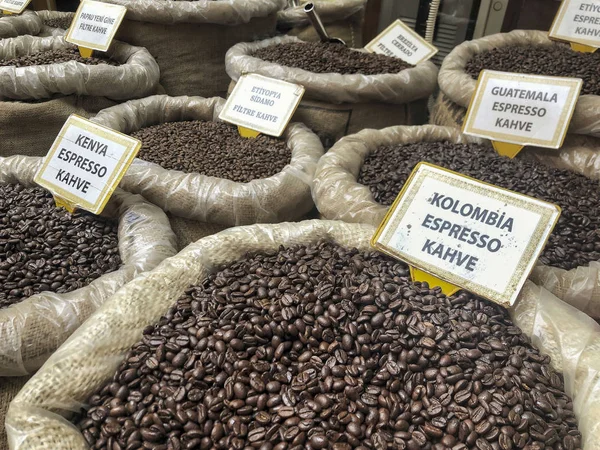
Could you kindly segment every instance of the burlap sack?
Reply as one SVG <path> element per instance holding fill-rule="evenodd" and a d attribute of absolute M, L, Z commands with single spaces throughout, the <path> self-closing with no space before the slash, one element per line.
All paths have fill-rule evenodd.
<path fill-rule="evenodd" d="M 316 10 L 330 36 L 340 38 L 350 47 L 359 48 L 363 47 L 362 28 L 367 0 L 318 0 L 313 2 Z M 320 39 L 307 17 L 302 5 L 297 7 L 290 7 L 278 12 L 277 17 L 277 29 L 281 33 L 297 37 L 305 41 L 319 41 Z"/>
<path fill-rule="evenodd" d="M 150 201 L 176 216 L 192 219 L 197 221 L 230 226 L 266 222 L 278 222 L 297 219 L 310 210 L 313 204 L 310 192 L 316 164 L 324 151 L 318 137 L 301 124 L 290 124 L 282 136 L 287 142 L 292 154 L 291 162 L 280 172 L 274 176 L 245 183 L 239 183 L 224 179 L 164 169 L 156 164 L 136 159 L 121 182 L 121 187 L 128 191 L 141 194 Z M 225 100 L 217 98 L 153 96 L 112 107 L 101 112 L 92 120 L 126 134 L 144 127 L 166 122 L 189 120 L 199 120 L 216 121 Z"/>
<path fill-rule="evenodd" d="M 357 182 L 358 175 L 364 161 L 369 153 L 380 146 L 426 142 L 448 141 L 455 142 L 472 142 L 483 143 L 484 140 L 462 135 L 457 128 L 427 125 L 419 127 L 392 127 L 382 130 L 365 130 L 355 135 L 346 137 L 339 142 L 319 161 L 313 185 L 313 198 L 322 218 L 377 225 L 382 221 L 388 209 L 374 200 L 368 187 Z M 536 266 L 529 278 L 549 290 L 560 298 L 595 318 L 600 318 L 600 262 L 592 262 L 587 266 L 567 271 L 547 266 Z M 519 157 L 527 157 L 538 158 L 543 149 L 525 149 Z M 576 147 L 568 147 L 568 141 L 558 154 L 577 154 L 582 152 Z M 596 164 L 596 158 L 592 158 L 592 163 Z M 559 161 L 560 156 L 552 156 Z M 579 137 L 573 137 L 575 143 Z M 589 171 L 594 169 L 590 166 Z"/>
<path fill-rule="evenodd" d="M 130 283 L 119 291 L 52 356 L 47 363 L 26 385 L 11 404 L 6 423 L 9 440 L 13 450 L 38 450 L 53 448 L 73 450 L 87 448 L 84 438 L 65 418 L 78 409 L 95 390 L 112 375 L 130 347 L 139 340 L 144 328 L 156 322 L 181 295 L 188 286 L 199 282 L 222 265 L 236 261 L 247 252 L 262 251 L 276 251 L 280 245 L 315 242 L 322 239 L 331 240 L 342 245 L 366 250 L 375 228 L 367 225 L 315 220 L 293 224 L 261 225 L 233 228 L 193 243 L 176 256 L 165 261 L 151 273 Z M 551 354 L 555 366 L 565 373 L 567 392 L 574 397 L 575 409 L 585 441 L 584 450 L 600 449 L 600 393 L 598 347 L 600 340 L 600 327 L 588 317 L 532 284 L 527 282 L 512 314 L 516 324 L 524 328 L 542 351 Z"/>
<path fill-rule="evenodd" d="M 165 213 L 139 196 L 117 190 L 102 215 L 119 218 L 119 249 L 123 264 L 120 269 L 98 278 L 89 285 L 66 294 L 47 292 L 32 296 L 21 302 L 0 310 L 0 376 L 17 376 L 31 373 L 40 367 L 52 352 L 56 350 L 76 328 L 115 291 L 139 274 L 152 269 L 162 260 L 175 254 L 175 238 Z M 15 156 L 8 158 L 0 158 L 0 184 L 19 182 L 26 185 L 34 185 L 33 178 L 42 163 L 42 158 Z"/>
<path fill-rule="evenodd" d="M 437 69 L 434 64 L 428 61 L 396 74 L 369 75 L 351 74 L 344 75 L 331 73 L 319 74 L 264 61 L 251 56 L 257 49 L 288 42 L 301 42 L 297 37 L 283 36 L 258 42 L 237 44 L 227 52 L 226 61 L 227 74 L 236 82 L 243 73 L 255 73 L 303 85 L 306 90 L 302 101 L 293 117 L 294 120 L 304 123 L 318 134 L 325 146 L 329 147 L 343 136 L 355 133 L 366 128 L 379 129 L 394 125 L 423 124 L 427 119 L 427 99 L 436 86 Z"/>
<path fill-rule="evenodd" d="M 438 79 L 440 91 L 431 115 L 431 123 L 438 125 L 461 127 L 471 98 L 475 90 L 476 80 L 466 73 L 465 68 L 469 60 L 475 55 L 492 49 L 511 45 L 530 46 L 544 46 L 563 45 L 549 39 L 546 32 L 531 30 L 516 30 L 509 33 L 502 33 L 463 43 L 455 48 L 444 60 L 439 72 Z M 585 167 L 580 164 L 596 153 L 596 148 L 600 147 L 600 112 L 600 96 L 592 95 L 582 95 L 579 99 L 568 131 L 570 136 L 575 135 L 582 135 L 587 136 L 588 140 L 579 140 L 579 149 L 573 149 L 574 154 L 568 153 L 561 154 L 559 158 L 563 162 L 559 166 L 585 174 Z"/>
<path fill-rule="evenodd" d="M 30 376 L 26 376 L 22 377 L 17 377 L 0 379 L 0 450 L 9 450 L 5 428 L 4 426 L 6 414 L 10 403 L 25 384 L 29 380 Z"/>
<path fill-rule="evenodd" d="M 224 59 L 226 51 L 234 44 L 271 36 L 275 33 L 276 21 L 276 12 L 284 6 L 286 0 L 251 0 L 187 1 L 144 0 L 100 0 L 107 3 L 118 4 L 127 7 L 128 12 L 116 36 L 125 42 L 147 48 L 156 59 L 160 67 L 160 82 L 168 95 L 225 96 L 229 80 L 225 72 Z"/>
<path fill-rule="evenodd" d="M 158 87 L 159 71 L 158 66 L 146 49 L 135 47 L 115 41 L 107 53 L 109 57 L 119 62 L 121 66 L 99 65 L 87 65 L 72 61 L 65 63 L 18 68 L 14 67 L 0 67 L 0 156 L 20 155 L 41 156 L 46 154 L 68 116 L 73 113 L 88 117 L 123 100 L 142 97 L 155 93 Z M 73 47 L 61 37 L 42 37 L 22 36 L 0 41 L 0 59 L 16 57 L 41 51 Z"/>
<path fill-rule="evenodd" d="M 43 24 L 39 36 L 61 36 L 66 34 L 66 32 L 70 26 L 75 15 L 76 14 L 73 12 L 53 11 L 45 10 L 36 12 Z"/>
<path fill-rule="evenodd" d="M 227 227 L 223 225 L 207 223 L 168 214 L 171 227 L 172 228 L 177 240 L 177 247 L 179 251 L 183 249 L 193 242 L 203 238 L 217 233 L 227 228 Z"/>
<path fill-rule="evenodd" d="M 21 15 L 8 15 L 4 16 L 0 15 L 0 39 L 15 37 L 23 35 L 32 35 L 34 36 L 39 34 L 43 25 L 41 20 L 33 11 L 25 10 Z"/>

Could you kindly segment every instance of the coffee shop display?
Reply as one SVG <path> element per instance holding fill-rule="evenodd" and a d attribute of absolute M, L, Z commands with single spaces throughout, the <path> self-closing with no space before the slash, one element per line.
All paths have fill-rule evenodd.
<path fill-rule="evenodd" d="M 463 174 L 485 182 L 559 205 L 562 210 L 562 214 L 532 274 L 532 279 L 546 286 L 558 295 L 568 281 L 569 295 L 559 297 L 577 306 L 593 317 L 600 318 L 600 300 L 593 296 L 594 287 L 599 288 L 596 276 L 600 257 L 600 237 L 598 233 L 600 212 L 600 182 L 566 170 L 549 167 L 527 158 L 527 149 L 520 153 L 516 159 L 499 156 L 488 142 L 462 135 L 454 128 L 428 125 L 419 127 L 392 127 L 382 130 L 366 130 L 341 140 L 319 161 L 314 183 L 313 198 L 323 218 L 378 225 L 382 220 L 415 166 L 422 160 Z M 582 295 L 589 301 L 581 302 Z"/>
<path fill-rule="evenodd" d="M 34 373 L 54 351 L 111 295 L 126 283 L 142 272 L 152 269 L 162 260 L 175 254 L 174 235 L 164 212 L 141 197 L 118 190 L 113 196 L 100 217 L 84 212 L 71 214 L 55 205 L 51 194 L 33 183 L 33 178 L 41 164 L 42 158 L 14 156 L 0 159 L 0 207 L 2 219 L 0 223 L 0 337 L 0 376 L 16 376 Z"/>
<path fill-rule="evenodd" d="M 25 11 L 19 15 L 10 15 L 4 14 L 0 10 L 0 39 L 15 37 L 23 35 L 38 35 L 42 29 L 43 25 L 41 20 L 37 15 L 37 14 L 31 11 Z"/>
<path fill-rule="evenodd" d="M 277 13 L 285 4 L 287 0 L 257 0 L 193 1 L 137 0 L 99 0 L 106 3 L 126 6 L 127 14 L 117 34 L 117 38 L 133 45 L 145 47 L 156 59 L 160 67 L 160 82 L 167 94 L 175 96 L 184 95 L 225 96 L 229 81 L 224 69 L 224 56 L 228 49 L 236 43 L 249 41 L 275 35 Z"/>
<path fill-rule="evenodd" d="M 569 129 L 569 134 L 575 141 L 575 145 L 550 153 L 551 157 L 546 159 L 547 149 L 537 154 L 538 159 L 560 167 L 578 172 L 598 179 L 597 149 L 600 145 L 600 79 L 597 73 L 597 68 L 600 63 L 600 53 L 582 53 L 572 50 L 568 44 L 550 40 L 546 32 L 529 30 L 518 30 L 507 33 L 497 34 L 459 44 L 445 59 L 440 69 L 438 79 L 440 91 L 431 115 L 431 123 L 439 125 L 461 127 L 480 72 L 485 69 L 518 73 L 581 78 L 584 83 Z"/>
<path fill-rule="evenodd" d="M 437 67 L 428 60 L 413 67 L 396 58 L 350 49 L 339 43 L 304 42 L 295 37 L 283 36 L 255 42 L 237 44 L 226 53 L 226 71 L 235 83 L 243 73 L 255 73 L 305 86 L 305 93 L 293 119 L 304 123 L 319 135 L 325 146 L 329 147 L 344 135 L 354 133 L 365 128 L 382 128 L 392 125 L 425 123 L 426 117 L 427 98 L 432 94 L 436 84 Z"/>
<path fill-rule="evenodd" d="M 349 47 L 358 48 L 363 47 L 362 36 L 362 28 L 367 0 L 318 0 L 312 2 L 329 34 L 343 40 Z M 320 41 L 319 35 L 304 12 L 304 2 L 297 3 L 303 3 L 296 6 L 291 5 L 277 13 L 277 29 L 280 33 L 298 37 L 304 41 Z"/>
<path fill-rule="evenodd" d="M 81 58 L 76 46 L 65 41 L 64 37 L 54 36 L 44 37 L 22 36 L 0 40 L 0 156 L 16 155 L 45 156 L 67 118 L 72 114 L 88 117 L 105 108 L 129 99 L 143 97 L 155 93 L 158 87 L 159 71 L 157 64 L 146 49 L 115 41 L 106 53 L 98 52 L 91 58 Z"/>
<path fill-rule="evenodd" d="M 600 387 L 596 369 L 600 327 L 593 320 L 531 283 L 526 284 L 516 305 L 509 311 L 463 292 L 448 298 L 437 288 L 409 281 L 407 265 L 371 250 L 368 242 L 375 230 L 373 226 L 329 221 L 308 221 L 296 224 L 256 225 L 231 229 L 200 240 L 117 292 L 94 317 L 102 329 L 89 322 L 35 375 L 13 401 L 7 416 L 9 439 L 14 449 L 71 448 L 122 448 L 128 445 L 203 448 L 368 448 L 427 448 L 435 443 L 446 448 L 461 444 L 485 448 L 524 448 L 527 442 L 553 442 L 563 448 L 597 448 Z"/>
<path fill-rule="evenodd" d="M 279 222 L 298 219 L 309 212 L 314 206 L 311 196 L 311 185 L 316 165 L 324 150 L 317 136 L 301 124 L 291 123 L 280 138 L 262 135 L 254 139 L 242 138 L 236 126 L 220 121 L 218 117 L 225 101 L 219 98 L 153 96 L 145 99 L 132 101 L 101 111 L 92 121 L 142 140 L 142 150 L 120 183 L 123 189 L 140 194 L 173 215 L 201 222 L 230 226 L 266 222 Z"/>

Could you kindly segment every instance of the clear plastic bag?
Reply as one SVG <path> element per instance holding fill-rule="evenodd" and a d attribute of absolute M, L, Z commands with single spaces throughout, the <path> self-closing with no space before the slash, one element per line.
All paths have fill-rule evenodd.
<path fill-rule="evenodd" d="M 37 14 L 31 11 L 25 10 L 22 14 L 5 16 L 6 17 L 0 17 L 0 39 L 9 38 L 25 35 L 39 35 L 43 25 Z"/>
<path fill-rule="evenodd" d="M 316 165 L 324 150 L 317 136 L 301 124 L 291 123 L 281 137 L 287 142 L 292 154 L 291 162 L 280 172 L 270 177 L 243 183 L 197 174 L 165 169 L 156 164 L 136 159 L 121 182 L 121 187 L 128 191 L 141 194 L 150 201 L 177 216 L 204 222 L 231 226 L 265 222 L 277 222 L 298 219 L 312 209 L 311 188 Z M 128 102 L 102 111 L 92 120 L 98 123 L 129 135 L 141 128 L 161 123 L 188 120 L 217 121 L 225 100 L 217 98 L 153 96 L 144 99 Z"/>
<path fill-rule="evenodd" d="M 95 280 L 87 286 L 65 294 L 43 292 L 0 310 L 0 376 L 18 376 L 32 373 L 39 368 L 50 355 L 108 298 L 122 286 L 139 274 L 154 268 L 164 259 L 176 254 L 175 237 L 165 212 L 138 196 L 117 189 L 102 214 L 119 219 L 119 250 L 123 265 L 117 271 L 106 274 Z M 17 183 L 33 186 L 33 178 L 42 162 L 42 158 L 17 156 L 8 158 L 0 158 L 0 184 Z"/>
<path fill-rule="evenodd" d="M 345 246 L 366 250 L 375 228 L 367 225 L 315 220 L 293 224 L 261 225 L 233 228 L 203 239 L 189 246 L 176 256 L 163 261 L 156 269 L 123 287 L 53 355 L 44 366 L 25 386 L 11 404 L 5 421 L 11 450 L 88 449 L 81 433 L 66 419 L 81 408 L 88 397 L 104 382 L 110 378 L 130 347 L 139 340 L 144 328 L 156 322 L 180 296 L 188 286 L 199 282 L 219 267 L 237 260 L 247 252 L 275 251 L 282 245 L 330 240 Z M 600 397 L 598 343 L 600 339 L 600 327 L 589 318 L 531 283 L 527 283 L 511 315 L 516 323 L 531 337 L 541 350 L 554 358 L 554 365 L 565 374 L 567 393 L 574 398 L 575 411 L 584 440 L 584 450 L 600 449 Z"/>

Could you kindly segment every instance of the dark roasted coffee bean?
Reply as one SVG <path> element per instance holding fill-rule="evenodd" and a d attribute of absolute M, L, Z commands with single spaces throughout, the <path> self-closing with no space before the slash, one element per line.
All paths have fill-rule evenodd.
<path fill-rule="evenodd" d="M 513 159 L 498 155 L 491 146 L 471 144 L 458 144 L 447 142 L 422 142 L 397 146 L 385 146 L 374 149 L 366 158 L 358 176 L 358 182 L 369 187 L 375 201 L 384 205 L 391 205 L 415 166 L 422 161 L 438 165 L 464 174 L 485 182 L 560 205 L 563 212 L 540 257 L 540 263 L 569 270 L 600 259 L 600 202 L 600 185 L 598 181 L 566 170 L 547 167 L 520 155 Z M 482 358 L 482 350 L 473 347 L 465 355 L 471 359 Z M 518 356 L 512 358 L 515 364 L 520 364 Z M 490 345 L 493 350 L 504 351 L 503 347 L 497 349 Z"/>
<path fill-rule="evenodd" d="M 32 295 L 47 291 L 55 292 L 60 294 L 72 291 L 85 286 L 104 274 L 118 269 L 121 264 L 118 245 L 118 227 L 117 223 L 83 212 L 72 214 L 61 208 L 56 208 L 52 194 L 38 187 L 25 187 L 19 184 L 0 185 L 0 309 L 19 302 Z"/>
<path fill-rule="evenodd" d="M 257 179 L 267 178 L 280 172 L 291 160 L 291 153 L 285 140 L 262 135 L 254 139 L 248 139 L 240 136 L 236 126 L 222 122 L 198 121 L 183 121 L 179 122 L 169 122 L 143 128 L 131 134 L 143 142 L 138 158 L 155 163 L 167 169 L 177 170 L 187 173 L 197 173 L 245 183 Z M 256 293 L 267 293 L 259 288 Z"/>
<path fill-rule="evenodd" d="M 315 73 L 331 73 L 372 75 L 388 73 L 397 73 L 412 66 L 399 59 L 379 54 L 357 51 L 342 45 L 334 45 L 317 42 L 302 42 L 298 43 L 289 43 L 273 45 L 256 50 L 253 54 L 254 57 L 267 61 L 274 62 L 285 66 L 299 68 Z"/>
<path fill-rule="evenodd" d="M 189 288 L 155 325 L 145 328 L 142 338 L 125 357 L 114 376 L 89 399 L 90 409 L 75 420 L 93 450 L 136 449 L 315 449 L 514 450 L 542 441 L 547 448 L 581 449 L 571 400 L 563 391 L 562 379 L 513 323 L 505 309 L 464 292 L 450 298 L 424 283 L 410 283 L 408 266 L 373 251 L 363 252 L 323 242 L 307 246 L 297 245 L 268 253 L 249 254 Z M 391 310 L 386 295 L 403 303 Z M 194 361 L 181 365 L 180 354 Z M 290 310 L 290 320 L 282 319 L 282 311 Z"/>
<path fill-rule="evenodd" d="M 101 64 L 116 65 L 120 65 L 115 61 L 103 56 L 95 55 L 88 58 L 83 58 L 75 47 L 67 49 L 49 50 L 24 55 L 8 59 L 0 60 L 0 67 L 22 67 L 43 65 L 63 63 L 73 61 L 88 65 L 97 65 Z"/>

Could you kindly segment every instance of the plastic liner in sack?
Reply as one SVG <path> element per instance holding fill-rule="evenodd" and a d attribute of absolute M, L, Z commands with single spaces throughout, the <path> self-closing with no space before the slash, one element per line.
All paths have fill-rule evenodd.
<path fill-rule="evenodd" d="M 34 36 L 39 34 L 43 26 L 42 22 L 35 12 L 25 10 L 22 14 L 16 15 L 8 15 L 4 16 L 0 15 L 0 39 L 9 38 L 25 35 L 32 35 Z"/>
<path fill-rule="evenodd" d="M 314 73 L 301 69 L 288 67 L 275 63 L 264 61 L 251 56 L 256 50 L 273 45 L 302 41 L 296 37 L 284 36 L 256 42 L 237 44 L 227 52 L 226 61 L 227 74 L 236 82 L 243 73 L 255 73 L 303 85 L 306 89 L 303 99 L 292 119 L 304 123 L 317 133 L 327 148 L 345 135 L 355 133 L 365 128 L 374 128 L 378 129 L 393 125 L 413 125 L 425 123 L 427 115 L 427 100 L 436 87 L 437 68 L 430 60 L 396 74 L 364 75 L 358 74 Z"/>
<path fill-rule="evenodd" d="M 473 79 L 465 70 L 467 63 L 476 55 L 496 48 L 515 45 L 526 46 L 543 46 L 564 45 L 548 39 L 547 32 L 529 30 L 516 30 L 511 32 L 496 34 L 460 44 L 445 58 L 439 72 L 438 79 L 440 92 L 433 108 L 430 123 L 445 126 L 461 127 L 471 98 L 475 91 L 477 80 Z M 574 144 L 555 152 L 550 153 L 548 159 L 544 153 L 548 150 L 537 151 L 535 155 L 540 161 L 553 166 L 570 170 L 589 176 L 592 171 L 594 179 L 599 177 L 596 167 L 600 167 L 596 150 L 600 145 L 600 96 L 592 95 L 581 95 L 579 99 L 568 132 L 568 137 L 574 140 Z"/>
<path fill-rule="evenodd" d="M 154 163 L 136 159 L 122 180 L 121 187 L 131 192 L 138 193 L 173 215 L 202 222 L 231 226 L 267 222 L 278 222 L 298 219 L 311 210 L 313 203 L 311 196 L 312 182 L 317 163 L 324 150 L 317 136 L 301 124 L 291 123 L 282 136 L 291 151 L 291 162 L 280 172 L 270 177 L 243 183 L 197 174 L 165 169 Z M 144 99 L 132 101 L 102 111 L 92 120 L 126 134 L 148 126 L 169 122 L 191 120 L 217 121 L 226 100 L 219 98 L 153 96 Z"/>
<path fill-rule="evenodd" d="M 123 264 L 118 270 L 101 276 L 85 287 L 63 294 L 45 292 L 31 296 L 23 301 L 0 310 L 0 376 L 18 376 L 32 373 L 39 368 L 52 353 L 108 298 L 122 286 L 139 274 L 154 268 L 164 259 L 176 254 L 175 237 L 164 212 L 137 195 L 117 190 L 108 203 L 102 215 L 119 218 L 118 239 L 119 251 Z M 15 156 L 0 159 L 0 184 L 17 183 L 33 186 L 33 179 L 44 158 Z"/>
<path fill-rule="evenodd" d="M 40 36 L 60 36 L 65 35 L 71 24 L 74 18 L 75 14 L 74 12 L 53 11 L 48 10 L 36 11 L 43 24 L 40 32 Z"/>
<path fill-rule="evenodd" d="M 313 184 L 313 198 L 322 218 L 350 222 L 370 224 L 376 226 L 380 224 L 389 208 L 375 201 L 368 187 L 357 182 L 358 175 L 365 159 L 370 152 L 381 146 L 409 144 L 411 143 L 449 141 L 459 143 L 482 143 L 487 141 L 464 135 L 456 128 L 427 125 L 415 127 L 392 127 L 382 130 L 364 130 L 356 134 L 342 139 L 319 161 Z M 555 295 L 595 318 L 600 318 L 600 262 L 592 262 L 587 266 L 583 266 L 569 271 L 544 265 L 536 266 L 530 276 L 531 280 L 549 290 Z M 525 148 L 522 156 L 528 157 L 530 149 Z M 570 148 L 565 144 L 562 151 L 571 152 Z"/>
<path fill-rule="evenodd" d="M 126 6 L 128 11 L 116 37 L 126 42 L 147 48 L 156 59 L 160 67 L 161 75 L 160 82 L 167 94 L 175 96 L 183 95 L 218 96 L 225 96 L 229 80 L 225 72 L 224 59 L 227 50 L 233 45 L 239 42 L 251 41 L 274 35 L 276 27 L 276 12 L 285 5 L 285 0 L 251 0 L 186 1 L 143 0 L 99 0 L 108 3 Z"/>
<path fill-rule="evenodd" d="M 142 97 L 155 93 L 158 87 L 159 71 L 158 66 L 147 50 L 114 41 L 106 55 L 122 64 L 118 66 L 105 64 L 88 65 L 73 61 L 63 63 L 24 67 L 0 67 L 0 156 L 8 156 L 17 154 L 33 156 L 45 156 L 67 118 L 74 113 L 88 118 L 102 109 L 128 99 Z M 0 41 L 0 59 L 13 58 L 42 51 L 75 48 L 61 37 L 42 37 L 22 36 Z"/>
<path fill-rule="evenodd" d="M 312 2 L 330 36 L 340 38 L 350 47 L 363 48 L 362 29 L 367 0 L 317 0 Z M 319 41 L 320 39 L 307 17 L 302 6 L 290 7 L 279 12 L 277 16 L 277 29 L 281 33 L 297 37 L 305 41 Z"/>
<path fill-rule="evenodd" d="M 25 386 L 11 404 L 5 424 L 12 450 L 39 450 L 51 448 L 75 450 L 88 448 L 84 437 L 66 418 L 79 411 L 91 394 L 112 376 L 128 350 L 139 340 L 145 327 L 155 323 L 184 292 L 188 286 L 199 283 L 218 268 L 240 259 L 246 252 L 277 251 L 280 246 L 329 240 L 344 246 L 367 250 L 375 228 L 368 225 L 315 220 L 292 224 L 261 225 L 233 228 L 194 243 L 176 256 L 165 261 L 153 271 L 133 281 L 120 290 L 53 355 L 44 366 Z M 554 367 L 564 373 L 566 392 L 574 398 L 574 408 L 584 440 L 583 450 L 600 449 L 600 382 L 599 369 L 600 327 L 588 317 L 544 291 L 528 282 L 511 314 L 516 324 L 521 327 L 542 351 L 551 355 Z"/>

